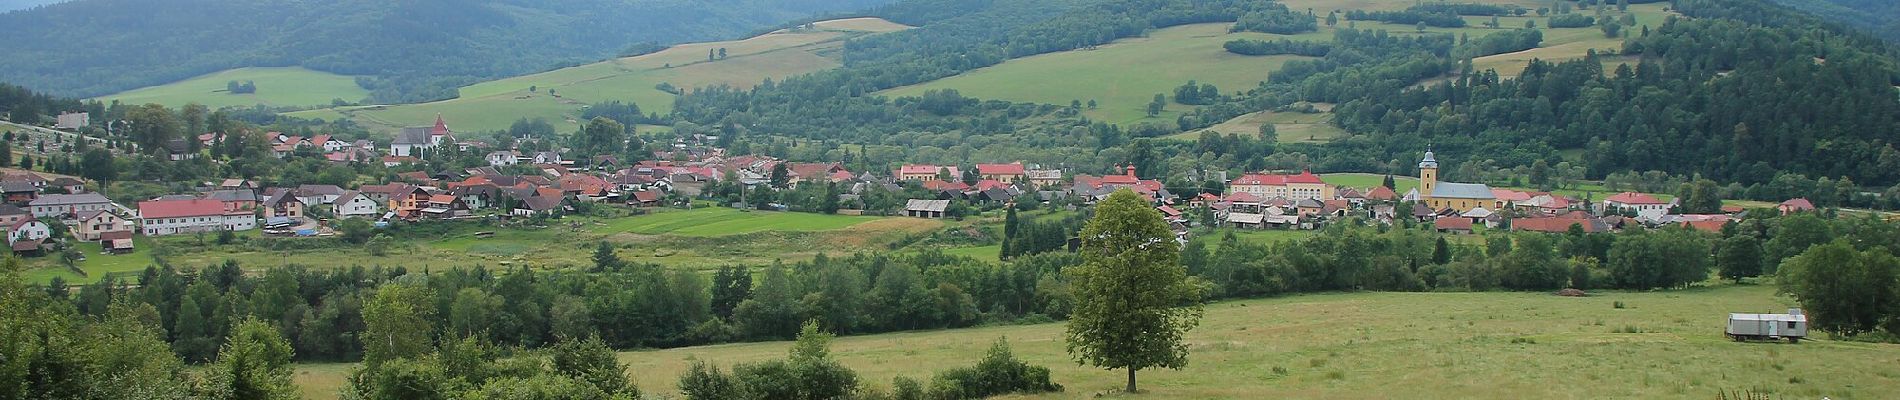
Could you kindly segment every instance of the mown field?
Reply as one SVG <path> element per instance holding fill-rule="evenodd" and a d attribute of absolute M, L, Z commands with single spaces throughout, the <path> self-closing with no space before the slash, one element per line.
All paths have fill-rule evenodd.
<path fill-rule="evenodd" d="M 1783 398 L 1881 399 L 1900 392 L 1900 345 L 1814 340 L 1798 343 L 1733 343 L 1721 335 L 1727 312 L 1777 312 L 1792 304 L 1767 285 L 1723 285 L 1678 291 L 1597 294 L 1582 299 L 1539 293 L 1336 293 L 1224 302 L 1208 306 L 1203 323 L 1189 334 L 1190 362 L 1184 370 L 1141 371 L 1142 399 L 1319 398 L 1515 398 L 1716 398 L 1718 392 L 1750 390 Z M 845 337 L 835 341 L 831 353 L 871 384 L 887 388 L 893 376 L 927 379 L 933 372 L 974 363 L 995 338 L 1008 337 L 1019 359 L 1049 367 L 1066 392 L 1034 396 L 1008 396 L 1014 399 L 1082 399 L 1119 389 L 1124 374 L 1075 365 L 1064 352 L 1061 323 Z M 647 393 L 677 397 L 676 380 L 694 358 L 725 365 L 784 357 L 789 342 L 770 342 L 621 353 L 633 381 Z M 351 364 L 301 365 L 294 379 L 310 398 L 333 398 Z"/>
<path fill-rule="evenodd" d="M 584 106 L 611 100 L 632 101 L 647 112 L 668 113 L 673 95 L 655 88 L 665 82 L 683 90 L 718 85 L 749 88 L 767 79 L 779 79 L 840 66 L 837 56 L 845 40 L 863 35 L 900 30 L 908 27 L 879 19 L 865 18 L 819 22 L 812 31 L 780 31 L 743 40 L 686 44 L 653 53 L 475 84 L 460 89 L 460 98 L 421 104 L 337 108 L 297 112 L 289 115 L 310 118 L 351 118 L 376 129 L 387 130 L 430 123 L 438 113 L 446 117 L 455 129 L 481 131 L 505 129 L 519 118 L 545 118 L 563 132 L 577 128 Z M 708 51 L 727 50 L 727 58 L 708 61 Z"/>
<path fill-rule="evenodd" d="M 312 70 L 299 67 L 255 67 L 226 70 L 168 84 L 136 89 L 95 99 L 107 102 L 116 100 L 126 104 L 156 103 L 175 108 L 192 103 L 205 105 L 213 109 L 230 106 L 246 107 L 260 104 L 273 107 L 290 106 L 315 106 L 330 105 L 335 98 L 354 103 L 368 95 L 368 91 L 358 86 L 354 77 Z M 255 94 L 233 94 L 227 91 L 227 82 L 234 81 L 253 81 L 258 88 Z"/>
<path fill-rule="evenodd" d="M 617 244 L 619 256 L 632 261 L 655 263 L 678 268 L 706 269 L 731 264 L 762 265 L 780 259 L 790 262 L 809 259 L 821 252 L 836 254 L 881 250 L 906 236 L 926 234 L 944 226 L 941 221 L 886 217 L 864 217 L 778 212 L 747 212 L 726 208 L 704 208 L 693 210 L 661 210 L 655 214 L 603 219 L 577 217 L 552 221 L 545 227 L 520 227 L 508 228 L 463 224 L 439 233 L 402 233 L 381 257 L 357 245 L 279 251 L 248 244 L 216 245 L 216 235 L 186 235 L 137 239 L 138 252 L 126 255 L 102 255 L 96 243 L 80 246 L 87 259 L 78 266 L 88 274 L 82 277 L 59 265 L 54 256 L 29 259 L 28 280 L 41 283 L 56 276 L 73 283 L 95 282 L 110 274 L 134 277 L 158 256 L 179 267 L 195 268 L 235 260 L 249 270 L 294 264 L 323 268 L 358 266 L 403 266 L 411 269 L 480 266 L 494 267 L 522 265 L 539 268 L 559 268 L 591 265 L 591 255 L 600 241 Z M 239 233 L 242 241 L 293 241 L 309 239 L 259 237 L 258 231 Z M 491 237 L 478 237 L 477 232 L 493 232 Z"/>

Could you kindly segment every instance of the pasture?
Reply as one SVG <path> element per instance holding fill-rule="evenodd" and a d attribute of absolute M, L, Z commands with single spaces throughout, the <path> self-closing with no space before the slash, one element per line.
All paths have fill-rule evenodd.
<path fill-rule="evenodd" d="M 314 110 L 289 114 L 309 118 L 352 118 L 373 128 L 392 131 L 402 127 L 430 123 L 437 114 L 445 116 L 457 130 L 503 130 L 519 118 L 545 118 L 563 132 L 579 128 L 579 117 L 587 105 L 613 100 L 630 101 L 642 107 L 642 111 L 664 114 L 670 111 L 674 95 L 655 88 L 664 82 L 682 90 L 721 85 L 744 89 L 764 82 L 841 66 L 837 56 L 845 40 L 865 35 L 900 30 L 908 27 L 879 19 L 861 18 L 819 22 L 811 30 L 782 30 L 742 40 L 685 44 L 652 53 L 474 84 L 460 89 L 458 98 L 430 103 Z M 707 55 L 725 48 L 727 57 L 714 60 Z"/>
<path fill-rule="evenodd" d="M 106 102 L 119 101 L 125 104 L 139 104 L 154 103 L 176 108 L 191 103 L 198 103 L 213 109 L 230 106 L 243 107 L 262 105 L 275 107 L 292 106 L 326 106 L 336 99 L 352 102 L 361 101 L 369 92 L 358 86 L 354 77 L 296 67 L 253 67 L 226 70 L 167 84 L 136 89 L 94 99 Z M 233 94 L 226 90 L 229 81 L 253 81 L 258 88 L 253 94 Z"/>
<path fill-rule="evenodd" d="M 1383 185 L 1385 174 L 1361 173 L 1336 173 L 1322 175 L 1321 180 L 1326 183 L 1338 186 L 1363 189 Z M 1419 186 L 1419 178 L 1413 177 L 1394 175 L 1395 193 L 1401 195 Z"/>
<path fill-rule="evenodd" d="M 1275 128 L 1277 143 L 1318 143 L 1348 136 L 1347 132 L 1332 123 L 1332 114 L 1328 112 L 1310 113 L 1261 111 L 1240 116 L 1204 129 L 1172 135 L 1166 138 L 1181 140 L 1197 140 L 1202 132 L 1214 132 L 1222 134 L 1232 134 L 1257 137 L 1261 126 L 1272 124 Z M 1325 109 L 1331 109 L 1329 104 Z"/>
<path fill-rule="evenodd" d="M 1191 359 L 1185 369 L 1142 371 L 1138 376 L 1148 399 L 1305 398 L 1715 398 L 1720 391 L 1750 390 L 1787 398 L 1875 399 L 1900 392 L 1900 373 L 1891 367 L 1900 360 L 1900 345 L 1816 340 L 1799 343 L 1733 343 L 1720 334 L 1727 312 L 1778 312 L 1793 303 L 1768 285 L 1720 285 L 1685 290 L 1635 293 L 1606 292 L 1583 298 L 1556 297 L 1545 293 L 1332 293 L 1222 302 L 1210 305 L 1200 326 L 1187 335 Z M 1050 368 L 1065 392 L 1008 399 L 1081 399 L 1118 389 L 1125 374 L 1076 365 L 1064 352 L 1061 323 L 843 337 L 834 342 L 831 354 L 874 386 L 889 388 L 892 377 L 903 376 L 924 380 L 937 371 L 974 364 L 994 339 L 1007 337 L 1018 359 Z M 784 357 L 790 342 L 767 342 L 628 352 L 619 355 L 634 382 L 646 393 L 677 397 L 677 380 L 695 358 L 724 366 Z M 333 397 L 351 366 L 346 364 L 301 365 L 294 379 L 311 398 Z"/>

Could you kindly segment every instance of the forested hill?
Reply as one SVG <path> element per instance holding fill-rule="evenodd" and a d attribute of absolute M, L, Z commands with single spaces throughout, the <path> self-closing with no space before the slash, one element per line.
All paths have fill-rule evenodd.
<path fill-rule="evenodd" d="M 0 0 L 0 13 L 31 8 L 37 6 L 60 2 L 65 0 Z"/>
<path fill-rule="evenodd" d="M 1888 0 L 1773 0 L 1777 3 L 1868 31 L 1890 41 L 1900 42 L 1900 1 Z"/>
<path fill-rule="evenodd" d="M 573 0 L 554 2 L 535 0 L 243 0 L 78 0 L 0 15 L 0 28 L 9 39 L 0 43 L 0 80 L 66 96 L 86 97 L 179 80 L 224 69 L 248 66 L 301 66 L 334 73 L 377 77 L 363 80 L 375 100 L 386 102 L 452 97 L 454 87 L 483 79 L 514 75 L 618 55 L 638 43 L 671 43 L 738 37 L 794 19 L 870 8 L 891 0 Z"/>

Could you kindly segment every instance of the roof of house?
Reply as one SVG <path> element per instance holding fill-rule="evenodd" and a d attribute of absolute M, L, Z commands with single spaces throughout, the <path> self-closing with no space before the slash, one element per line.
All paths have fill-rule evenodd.
<path fill-rule="evenodd" d="M 946 210 L 950 200 L 928 200 L 912 199 L 907 201 L 906 210 L 911 211 L 942 212 Z"/>
<path fill-rule="evenodd" d="M 310 196 L 321 195 L 325 196 L 338 195 L 342 194 L 344 190 L 338 186 L 332 185 L 313 185 L 308 184 L 301 185 L 297 188 L 296 192 L 301 195 Z"/>
<path fill-rule="evenodd" d="M 1023 175 L 1027 172 L 1021 163 L 1011 163 L 1007 164 L 976 164 L 979 174 L 986 175 Z"/>
<path fill-rule="evenodd" d="M 1665 203 L 1647 194 L 1631 192 L 1624 192 L 1605 198 L 1606 202 L 1623 204 L 1640 205 L 1650 205 L 1665 204 Z"/>
<path fill-rule="evenodd" d="M 560 207 L 563 198 L 555 196 L 531 196 L 520 200 L 521 206 L 533 211 L 542 211 L 551 210 Z"/>
<path fill-rule="evenodd" d="M 1471 230 L 1473 226 L 1473 222 L 1470 218 L 1458 217 L 1445 217 L 1441 218 L 1437 218 L 1434 222 L 1435 229 L 1446 230 Z"/>
<path fill-rule="evenodd" d="M 263 205 L 267 207 L 275 207 L 292 204 L 302 204 L 301 200 L 298 199 L 291 190 L 282 190 L 278 190 L 263 202 Z"/>
<path fill-rule="evenodd" d="M 39 188 L 31 183 L 20 181 L 0 181 L 0 192 L 9 193 L 29 193 L 38 192 Z"/>
<path fill-rule="evenodd" d="M 91 210 L 81 212 L 76 215 L 79 221 L 88 221 L 96 218 L 102 215 L 109 215 L 105 210 Z"/>
<path fill-rule="evenodd" d="M 1489 200 L 1495 198 L 1490 188 L 1484 184 L 1473 184 L 1440 182 L 1433 188 L 1430 198 L 1478 199 Z"/>
<path fill-rule="evenodd" d="M 63 206 L 70 205 L 110 203 L 111 200 L 102 195 L 95 193 L 84 193 L 82 194 L 54 194 L 42 195 L 28 204 L 31 206 Z"/>
<path fill-rule="evenodd" d="M 1494 197 L 1499 200 L 1510 201 L 1527 201 L 1535 196 L 1531 193 L 1505 189 L 1493 189 L 1492 192 Z"/>
<path fill-rule="evenodd" d="M 0 216 L 7 216 L 31 214 L 26 210 L 10 204 L 0 204 Z"/>
<path fill-rule="evenodd" d="M 1484 218 L 1492 216 L 1493 212 L 1482 207 L 1476 207 L 1461 214 L 1462 217 L 1469 218 Z"/>
<path fill-rule="evenodd" d="M 149 201 L 138 203 L 142 218 L 151 219 L 223 215 L 225 211 L 223 204 L 219 201 L 207 199 L 194 199 L 190 200 L 169 200 Z"/>
<path fill-rule="evenodd" d="M 51 181 L 50 184 L 52 185 L 65 187 L 66 186 L 79 186 L 84 184 L 84 182 L 80 180 L 68 177 L 60 177 Z"/>
<path fill-rule="evenodd" d="M 661 193 L 654 191 L 639 191 L 632 193 L 632 197 L 641 202 L 655 202 L 660 199 Z"/>
<path fill-rule="evenodd" d="M 1377 200 L 1396 200 L 1400 197 L 1391 189 L 1383 186 L 1375 186 L 1363 194 L 1366 199 Z"/>
<path fill-rule="evenodd" d="M 1804 198 L 1794 198 L 1780 203 L 1780 207 L 1796 210 L 1812 210 L 1816 208 L 1810 201 Z"/>
<path fill-rule="evenodd" d="M 900 167 L 897 175 L 937 174 L 946 169 L 953 178 L 962 175 L 957 166 L 918 165 L 904 165 Z"/>
<path fill-rule="evenodd" d="M 248 190 L 214 190 L 204 194 L 203 198 L 206 199 L 224 202 L 253 201 L 259 201 L 257 194 Z"/>

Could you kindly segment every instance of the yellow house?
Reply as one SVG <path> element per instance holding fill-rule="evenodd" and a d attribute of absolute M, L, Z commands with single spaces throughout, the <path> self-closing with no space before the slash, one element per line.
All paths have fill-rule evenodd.
<path fill-rule="evenodd" d="M 1428 150 L 1419 166 L 1421 183 L 1418 192 L 1418 201 L 1435 210 L 1452 209 L 1462 213 L 1480 207 L 1495 211 L 1504 208 L 1503 201 L 1499 200 L 1487 185 L 1444 182 L 1439 182 L 1438 165 L 1433 152 Z"/>

